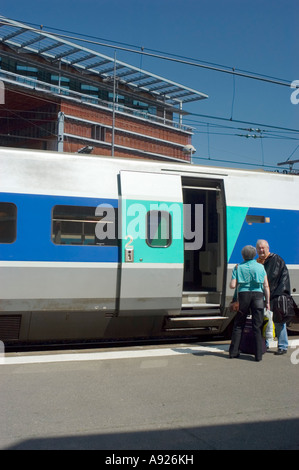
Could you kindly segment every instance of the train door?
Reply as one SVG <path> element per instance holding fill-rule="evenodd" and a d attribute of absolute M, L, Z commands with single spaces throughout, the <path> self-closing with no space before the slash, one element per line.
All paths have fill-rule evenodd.
<path fill-rule="evenodd" d="M 184 229 L 185 239 L 183 295 L 182 304 L 182 313 L 189 314 L 196 313 L 210 315 L 221 315 L 221 307 L 224 302 L 224 289 L 226 266 L 225 237 L 225 211 L 224 190 L 221 181 L 207 180 L 191 180 L 183 178 L 183 197 L 185 217 L 185 225 Z"/>
<path fill-rule="evenodd" d="M 119 308 L 120 315 L 135 311 L 142 314 L 176 315 L 180 313 L 183 284 L 184 256 L 183 221 L 183 206 L 181 176 L 177 175 L 128 171 L 120 171 L 121 208 L 121 262 Z"/>

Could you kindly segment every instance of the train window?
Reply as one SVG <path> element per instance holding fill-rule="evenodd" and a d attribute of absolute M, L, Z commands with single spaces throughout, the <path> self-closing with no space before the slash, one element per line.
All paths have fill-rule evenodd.
<path fill-rule="evenodd" d="M 247 215 L 246 218 L 246 222 L 250 225 L 252 225 L 252 223 L 270 223 L 270 218 L 268 217 L 257 215 Z"/>
<path fill-rule="evenodd" d="M 16 239 L 16 229 L 17 209 L 16 205 L 12 203 L 0 202 L 0 243 L 13 243 Z"/>
<path fill-rule="evenodd" d="M 152 210 L 147 213 L 147 244 L 152 247 L 166 247 L 170 246 L 171 242 L 171 217 L 170 213 L 166 211 Z"/>
<path fill-rule="evenodd" d="M 117 229 L 117 208 L 100 206 L 96 207 L 58 205 L 53 208 L 52 223 L 52 240 L 55 244 L 76 245 L 90 245 L 117 246 L 118 242 Z"/>

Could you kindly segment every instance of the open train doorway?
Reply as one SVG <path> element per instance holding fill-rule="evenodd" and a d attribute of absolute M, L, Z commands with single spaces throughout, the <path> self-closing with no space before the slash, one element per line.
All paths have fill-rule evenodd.
<path fill-rule="evenodd" d="M 190 306 L 197 307 L 220 307 L 224 300 L 224 275 L 226 271 L 225 228 L 225 208 L 224 191 L 222 181 L 201 179 L 199 180 L 183 179 L 184 225 L 184 272 L 182 308 Z"/>

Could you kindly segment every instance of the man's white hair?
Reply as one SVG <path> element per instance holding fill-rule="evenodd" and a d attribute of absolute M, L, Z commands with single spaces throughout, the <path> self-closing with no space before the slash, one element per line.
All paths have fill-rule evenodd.
<path fill-rule="evenodd" d="M 268 247 L 269 249 L 269 242 L 268 244 L 267 240 L 259 239 L 258 241 L 257 239 L 256 246 L 257 246 L 262 243 L 265 243 Z"/>

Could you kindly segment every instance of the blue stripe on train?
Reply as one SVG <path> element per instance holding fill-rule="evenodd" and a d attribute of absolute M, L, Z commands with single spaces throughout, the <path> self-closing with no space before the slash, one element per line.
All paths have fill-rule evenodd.
<path fill-rule="evenodd" d="M 56 261 L 91 262 L 118 262 L 119 258 L 119 251 L 117 246 L 109 246 L 55 245 L 51 240 L 52 209 L 56 205 L 69 205 L 97 207 L 100 204 L 108 204 L 113 207 L 117 207 L 119 202 L 115 199 L 91 198 L 57 196 L 6 193 L 0 193 L 0 201 L 14 203 L 17 207 L 17 237 L 15 242 L 10 244 L 0 244 L 0 260 L 11 261 Z"/>
<path fill-rule="evenodd" d="M 244 217 L 243 224 L 229 260 L 230 263 L 238 263 L 242 261 L 241 250 L 246 245 L 251 245 L 255 246 L 258 239 L 266 239 L 269 243 L 270 251 L 278 254 L 284 259 L 287 264 L 299 264 L 299 211 L 291 210 L 272 209 L 260 208 L 249 208 L 246 215 L 260 215 L 270 218 L 270 223 L 253 223 L 249 225 Z"/>

